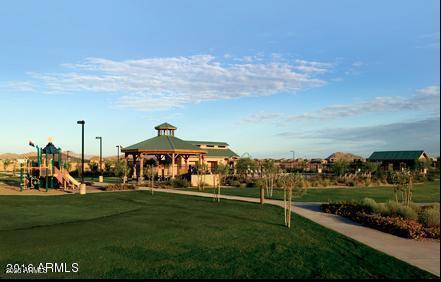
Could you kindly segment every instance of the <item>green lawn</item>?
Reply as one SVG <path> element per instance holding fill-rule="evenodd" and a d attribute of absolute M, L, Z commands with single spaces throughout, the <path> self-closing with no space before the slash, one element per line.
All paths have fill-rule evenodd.
<path fill-rule="evenodd" d="M 19 278 L 26 275 L 5 275 L 4 271 L 6 263 L 33 264 L 53 262 L 79 263 L 79 273 L 57 274 L 50 277 L 126 278 L 299 278 L 434 278 L 430 274 L 331 231 L 294 214 L 291 230 L 283 226 L 283 210 L 279 207 L 240 202 L 226 201 L 215 203 L 212 199 L 159 193 L 152 195 L 146 191 L 105 193 L 40 197 L 0 196 L 0 278 L 14 277 Z M 35 277 L 45 278 L 46 274 L 40 274 Z"/>
<path fill-rule="evenodd" d="M 322 202 L 348 200 L 359 200 L 367 197 L 375 199 L 378 202 L 385 202 L 394 199 L 393 187 L 363 187 L 351 188 L 309 188 L 304 195 L 295 199 L 297 201 L 302 202 Z M 415 184 L 412 200 L 417 203 L 440 202 L 440 181 L 438 180 L 431 182 L 427 182 L 423 184 Z M 222 188 L 221 193 L 227 195 L 233 195 L 251 197 L 260 197 L 259 189 L 255 188 L 228 188 Z M 279 190 L 274 190 L 273 199 L 283 199 L 283 191 Z M 197 191 L 197 188 L 187 188 L 184 190 Z M 213 188 L 207 188 L 205 192 L 213 192 Z"/>

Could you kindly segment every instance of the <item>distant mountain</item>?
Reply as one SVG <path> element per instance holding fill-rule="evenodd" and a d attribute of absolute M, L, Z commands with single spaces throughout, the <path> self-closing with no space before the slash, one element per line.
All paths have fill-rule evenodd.
<path fill-rule="evenodd" d="M 16 153 L 0 153 L 0 160 L 9 159 L 13 160 L 16 159 L 36 159 L 37 155 L 36 151 L 31 151 L 33 152 L 23 153 L 22 154 Z M 68 155 L 71 162 L 81 161 L 81 153 L 77 153 L 69 151 Z M 99 155 L 85 155 L 84 157 L 86 161 L 92 160 L 97 161 L 95 160 L 99 160 Z M 116 155 L 114 156 L 107 156 L 103 157 L 103 160 L 117 160 L 118 157 Z M 61 155 L 62 160 L 65 160 L 67 157 L 67 152 L 63 151 Z M 120 154 L 120 159 L 124 159 L 124 154 Z"/>

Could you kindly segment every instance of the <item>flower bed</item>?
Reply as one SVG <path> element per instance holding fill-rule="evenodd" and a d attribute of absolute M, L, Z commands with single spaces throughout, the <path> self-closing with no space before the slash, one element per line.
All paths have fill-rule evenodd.
<path fill-rule="evenodd" d="M 439 206 L 420 207 L 414 206 L 410 207 L 406 207 L 396 203 L 378 204 L 374 201 L 370 199 L 365 199 L 360 202 L 346 202 L 322 204 L 320 209 L 324 212 L 339 215 L 348 218 L 365 226 L 398 236 L 413 239 L 420 239 L 425 238 L 440 239 L 440 235 L 439 216 L 436 218 L 436 210 L 439 215 Z M 415 220 L 414 212 L 417 215 Z M 411 209 L 414 213 L 408 211 Z"/>
<path fill-rule="evenodd" d="M 131 190 L 136 189 L 136 186 L 131 184 L 112 184 L 114 185 L 109 185 L 105 187 L 104 188 L 105 191 L 112 191 L 127 190 Z"/>

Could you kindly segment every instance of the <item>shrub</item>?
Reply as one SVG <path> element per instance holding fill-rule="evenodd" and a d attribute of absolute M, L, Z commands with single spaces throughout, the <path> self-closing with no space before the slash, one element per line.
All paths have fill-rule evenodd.
<path fill-rule="evenodd" d="M 171 185 L 175 188 L 185 188 L 189 186 L 188 183 L 189 182 L 185 179 L 179 178 L 177 178 L 171 181 Z"/>
<path fill-rule="evenodd" d="M 258 186 L 257 185 L 256 182 L 252 181 L 250 181 L 246 183 L 246 187 L 250 188 L 254 188 Z"/>
<path fill-rule="evenodd" d="M 421 210 L 418 217 L 418 221 L 424 225 L 424 226 L 429 228 L 432 227 L 439 227 L 440 225 L 440 215 L 439 204 L 435 206 L 429 207 L 421 209 Z"/>
<path fill-rule="evenodd" d="M 388 201 L 386 204 L 388 210 L 388 214 L 386 215 L 396 215 L 398 211 L 398 209 L 400 206 L 400 204 L 394 201 Z"/>
<path fill-rule="evenodd" d="M 413 239 L 417 239 L 426 237 L 426 233 L 422 225 L 417 222 L 413 220 L 408 220 L 398 217 L 385 217 L 378 215 L 371 215 L 363 213 L 358 213 L 353 219 L 358 222 L 366 226 L 374 228 L 379 230 L 402 237 L 407 238 Z"/>
<path fill-rule="evenodd" d="M 375 212 L 377 209 L 378 204 L 377 204 L 375 200 L 370 198 L 364 198 L 359 204 L 364 207 L 368 209 L 371 212 Z"/>
<path fill-rule="evenodd" d="M 135 185 L 127 184 L 115 184 L 113 185 L 109 185 L 104 188 L 105 191 L 112 191 L 127 190 L 131 190 L 136 188 L 136 186 Z"/>
<path fill-rule="evenodd" d="M 399 216 L 400 216 L 405 219 L 417 220 L 418 219 L 418 215 L 417 212 L 410 207 L 408 206 L 401 205 L 398 207 L 397 214 Z"/>
<path fill-rule="evenodd" d="M 232 180 L 230 185 L 236 187 L 240 187 L 241 185 L 240 181 L 236 180 Z"/>

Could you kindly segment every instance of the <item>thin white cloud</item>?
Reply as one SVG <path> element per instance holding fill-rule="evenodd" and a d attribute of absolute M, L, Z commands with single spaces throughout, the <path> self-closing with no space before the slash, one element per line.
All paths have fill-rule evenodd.
<path fill-rule="evenodd" d="M 432 115 L 439 115 L 440 111 L 440 88 L 437 84 L 436 86 L 431 86 L 417 90 L 415 94 L 407 97 L 401 96 L 396 96 L 376 97 L 370 100 L 351 104 L 327 106 L 318 110 L 297 115 L 283 113 L 265 112 L 260 112 L 245 118 L 244 121 L 253 123 L 270 122 L 281 123 L 318 120 L 331 120 L 345 117 L 354 116 L 367 113 L 395 111 L 425 111 Z"/>
<path fill-rule="evenodd" d="M 30 73 L 31 80 L 25 82 L 30 85 L 39 85 L 38 91 L 49 93 L 53 92 L 66 93 L 86 92 L 97 93 L 117 93 L 119 97 L 115 104 L 119 106 L 133 108 L 144 111 L 155 110 L 162 110 L 210 100 L 229 99 L 254 96 L 268 96 L 283 92 L 293 93 L 311 87 L 322 86 L 326 82 L 318 77 L 332 66 L 325 63 L 298 60 L 294 64 L 280 58 L 263 61 L 260 55 L 238 61 L 233 59 L 231 63 L 222 63 L 210 55 L 197 55 L 187 57 L 171 57 L 118 61 L 101 58 L 88 58 L 79 63 L 66 63 L 61 66 L 67 70 L 60 73 Z"/>

